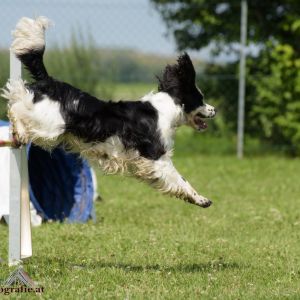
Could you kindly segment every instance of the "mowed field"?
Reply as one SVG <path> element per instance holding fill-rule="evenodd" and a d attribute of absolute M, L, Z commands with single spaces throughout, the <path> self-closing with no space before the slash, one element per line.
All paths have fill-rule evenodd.
<path fill-rule="evenodd" d="M 25 270 L 46 289 L 41 299 L 300 299 L 300 293 L 300 160 L 273 156 L 246 158 L 239 162 L 233 155 L 203 154 L 200 141 L 208 142 L 204 135 L 196 135 L 185 129 L 179 135 L 174 160 L 178 169 L 202 194 L 211 198 L 215 202 L 209 209 L 203 209 L 162 195 L 134 179 L 117 176 L 99 176 L 99 190 L 104 200 L 96 203 L 97 223 L 72 224 L 49 223 L 33 229 L 33 257 L 26 261 Z M 0 279 L 4 280 L 11 271 L 7 266 L 7 226 L 0 225 L 0 256 L 3 260 L 1 264 Z M 221 146 L 221 141 L 210 144 L 212 151 Z M 32 295 L 23 294 L 21 299 L 32 299 Z"/>

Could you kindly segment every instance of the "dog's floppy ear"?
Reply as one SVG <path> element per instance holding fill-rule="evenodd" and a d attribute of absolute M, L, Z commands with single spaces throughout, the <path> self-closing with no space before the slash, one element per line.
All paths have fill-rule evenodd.
<path fill-rule="evenodd" d="M 159 82 L 158 91 L 168 92 L 172 89 L 191 84 L 195 83 L 195 79 L 196 75 L 194 67 L 192 62 L 188 54 L 185 52 L 177 58 L 177 64 L 171 65 L 167 65 L 165 69 L 162 78 L 156 76 Z"/>
<path fill-rule="evenodd" d="M 161 78 L 157 76 L 158 82 L 159 80 L 158 91 L 167 92 L 169 93 L 174 89 L 178 88 L 180 84 L 178 69 L 178 66 L 176 65 L 167 65 L 163 73 L 162 78 Z"/>
<path fill-rule="evenodd" d="M 177 67 L 178 65 L 178 71 L 181 78 L 181 80 L 183 80 L 186 82 L 190 83 L 194 83 L 195 81 L 196 73 L 192 62 L 189 56 L 185 51 L 180 57 L 179 55 L 177 62 L 178 62 Z"/>

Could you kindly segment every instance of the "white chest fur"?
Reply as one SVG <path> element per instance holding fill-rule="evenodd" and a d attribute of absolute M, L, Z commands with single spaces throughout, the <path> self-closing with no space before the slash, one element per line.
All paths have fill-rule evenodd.
<path fill-rule="evenodd" d="M 142 101 L 149 101 L 158 112 L 158 126 L 161 135 L 162 141 L 167 149 L 168 150 L 172 150 L 174 141 L 174 136 L 176 128 L 184 122 L 184 117 L 182 109 L 179 105 L 176 105 L 173 99 L 166 93 L 161 92 L 157 93 L 151 92 L 142 98 Z"/>

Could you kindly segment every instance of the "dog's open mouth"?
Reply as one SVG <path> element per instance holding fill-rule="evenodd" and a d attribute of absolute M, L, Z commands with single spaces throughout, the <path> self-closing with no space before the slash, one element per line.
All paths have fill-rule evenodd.
<path fill-rule="evenodd" d="M 198 114 L 194 116 L 193 121 L 196 126 L 198 130 L 206 130 L 208 127 L 207 123 L 205 122 L 199 114 Z"/>

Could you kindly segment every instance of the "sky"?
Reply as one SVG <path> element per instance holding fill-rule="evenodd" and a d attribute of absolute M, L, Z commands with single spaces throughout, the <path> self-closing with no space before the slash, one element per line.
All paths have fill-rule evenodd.
<path fill-rule="evenodd" d="M 47 41 L 48 45 L 67 45 L 70 39 L 72 32 L 80 32 L 86 37 L 91 34 L 95 42 L 99 47 L 110 48 L 128 48 L 138 50 L 146 53 L 150 53 L 166 55 L 172 55 L 176 54 L 176 44 L 171 34 L 167 35 L 167 29 L 165 24 L 161 17 L 149 0 L 0 0 L 1 31 L 0 36 L 0 48 L 5 48 L 9 47 L 11 40 L 11 31 L 15 26 L 18 19 L 24 16 L 33 17 L 43 15 L 53 20 L 55 26 L 47 31 Z M 205 60 L 209 59 L 209 52 L 206 48 L 201 51 L 193 52 L 192 55 Z"/>
<path fill-rule="evenodd" d="M 43 15 L 53 20 L 55 26 L 47 31 L 47 41 L 48 45 L 58 44 L 63 45 L 68 44 L 72 32 L 82 31 L 83 35 L 87 37 L 89 32 L 98 46 L 106 48 L 126 48 L 135 49 L 147 53 L 170 55 L 176 54 L 176 44 L 171 34 L 167 35 L 167 28 L 159 13 L 155 9 L 149 0 L 0 0 L 0 7 L 1 24 L 0 47 L 3 48 L 9 47 L 11 40 L 11 31 L 15 26 L 16 22 L 23 16 L 32 17 Z M 194 55 L 208 59 L 207 49 L 201 52 L 193 52 Z"/>
<path fill-rule="evenodd" d="M 165 38 L 166 27 L 160 16 L 151 4 L 149 0 L 44 0 L 0 0 L 1 28 L 1 35 L 0 45 L 6 47 L 10 44 L 10 33 L 19 18 L 23 16 L 35 17 L 41 15 L 46 16 L 55 22 L 55 27 L 49 30 L 47 37 L 49 44 L 56 42 L 60 44 L 63 43 L 68 43 L 71 32 L 81 30 L 84 35 L 91 34 L 99 47 L 110 47 L 131 48 L 154 53 L 170 54 L 175 52 L 175 42 L 171 37 Z"/>

